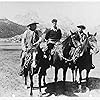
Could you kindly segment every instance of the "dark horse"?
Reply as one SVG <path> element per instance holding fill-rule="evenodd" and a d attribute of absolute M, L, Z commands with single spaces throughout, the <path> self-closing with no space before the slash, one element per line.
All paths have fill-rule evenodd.
<path fill-rule="evenodd" d="M 79 82 L 79 86 L 80 84 L 79 89 L 80 90 L 81 90 L 82 76 L 82 72 L 85 68 L 86 70 L 86 85 L 87 87 L 89 73 L 90 71 L 93 67 L 91 67 L 95 65 L 92 64 L 92 55 L 90 50 L 91 50 L 95 51 L 93 53 L 97 54 L 99 51 L 97 44 L 97 41 L 95 37 L 96 36 L 96 32 L 93 36 L 91 33 L 90 35 L 88 31 L 88 35 L 84 41 L 81 47 L 82 52 L 83 52 L 82 56 L 81 56 L 76 60 L 76 64 L 75 64 L 79 70 L 79 77 L 80 75 Z"/>
<path fill-rule="evenodd" d="M 37 48 L 33 49 L 32 49 L 29 51 L 25 60 L 24 69 L 25 83 L 26 86 L 27 84 L 27 80 L 28 74 L 29 72 L 30 82 L 30 90 L 31 88 L 30 93 L 31 97 L 33 94 L 32 90 L 33 88 L 33 75 L 38 74 L 39 88 L 39 96 L 42 96 L 41 89 L 41 82 L 42 76 L 44 76 L 43 81 L 45 86 L 46 82 L 45 84 L 46 69 L 49 68 L 49 64 L 50 66 L 49 61 L 49 60 L 43 57 L 44 55 L 44 53 L 38 44 Z"/>
<path fill-rule="evenodd" d="M 68 67 L 71 68 L 73 74 L 75 69 L 75 67 L 73 63 L 72 65 L 72 60 L 71 60 L 69 52 L 70 52 L 71 48 L 71 47 L 75 47 L 72 41 L 72 39 L 71 34 L 69 37 L 64 40 L 61 44 L 60 46 L 59 44 L 58 50 L 55 50 L 55 54 L 54 52 L 52 59 L 53 57 L 53 64 L 52 64 L 55 68 L 55 82 L 57 82 L 57 79 L 58 71 L 61 67 L 63 70 L 63 81 L 67 80 L 66 79 L 66 74 Z M 61 47 L 62 45 L 62 49 Z M 59 52 L 60 51 L 62 52 Z"/>
<path fill-rule="evenodd" d="M 87 74 L 86 79 L 88 79 L 88 75 L 90 71 L 91 67 L 92 68 L 91 66 L 93 66 L 92 61 L 92 55 L 90 55 L 90 49 L 94 50 L 96 54 L 97 53 L 98 53 L 97 41 L 95 37 L 96 35 L 97 34 L 93 35 L 90 35 L 88 32 L 88 36 L 84 41 L 84 42 L 81 46 L 80 48 L 78 47 L 80 49 L 81 49 L 81 50 L 83 54 L 81 57 L 78 57 L 76 55 L 77 55 L 77 53 L 73 56 L 76 56 L 78 60 L 71 58 L 73 57 L 70 53 L 72 48 L 77 49 L 77 47 L 75 47 L 75 41 L 79 41 L 79 34 L 78 36 L 77 32 L 73 33 L 71 32 L 72 34 L 62 42 L 63 47 L 62 50 L 63 54 L 60 58 L 59 53 L 60 52 L 55 51 L 54 55 L 53 56 L 53 65 L 55 68 L 55 82 L 57 82 L 57 76 L 59 68 L 63 68 L 63 80 L 64 82 L 66 78 L 66 74 L 68 67 L 71 68 L 72 72 L 73 80 L 73 82 L 76 82 L 77 69 L 79 68 L 80 80 L 80 84 L 81 82 L 82 77 L 81 74 L 82 70 L 86 69 L 87 70 Z"/>

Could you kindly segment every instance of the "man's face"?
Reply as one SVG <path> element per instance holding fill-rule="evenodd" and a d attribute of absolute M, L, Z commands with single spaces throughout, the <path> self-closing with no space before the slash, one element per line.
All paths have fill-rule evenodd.
<path fill-rule="evenodd" d="M 57 22 L 54 22 L 52 23 L 54 28 L 55 27 L 57 26 Z"/>
<path fill-rule="evenodd" d="M 30 30 L 34 31 L 37 27 L 37 25 L 31 25 L 30 28 Z"/>
<path fill-rule="evenodd" d="M 78 29 L 80 33 L 81 31 L 82 33 L 82 29 L 81 28 Z"/>

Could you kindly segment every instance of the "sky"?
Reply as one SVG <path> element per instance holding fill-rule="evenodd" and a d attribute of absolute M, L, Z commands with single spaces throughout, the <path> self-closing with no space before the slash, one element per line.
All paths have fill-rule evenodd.
<path fill-rule="evenodd" d="M 17 1 L 15 2 L 11 1 L 7 2 L 8 1 L 4 2 L 0 2 L 0 18 L 5 18 L 5 17 L 13 21 L 16 19 L 14 19 L 16 15 L 24 15 L 26 13 L 31 12 L 29 11 L 37 12 L 40 17 L 47 21 L 47 20 L 49 21 L 53 18 L 57 18 L 59 17 L 61 19 L 68 18 L 77 25 L 79 24 L 83 24 L 87 26 L 88 27 L 92 27 L 100 25 L 100 3 L 99 1 L 95 2 L 87 2 L 89 1 L 83 2 L 84 1 L 80 2 L 81 1 L 74 2 L 70 2 L 66 1 L 60 2 L 59 1 L 51 2 L 47 1 L 49 2 L 44 1 L 46 2 L 34 2 L 36 1 L 32 2 L 33 1 L 27 2 L 29 1 L 25 2 L 23 1 L 21 2 Z"/>

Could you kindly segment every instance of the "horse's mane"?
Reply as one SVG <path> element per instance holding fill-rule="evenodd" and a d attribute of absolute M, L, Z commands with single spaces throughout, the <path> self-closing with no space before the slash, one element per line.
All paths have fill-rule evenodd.
<path fill-rule="evenodd" d="M 71 36 L 68 36 L 62 43 L 63 47 L 65 47 L 70 41 L 71 43 Z"/>
<path fill-rule="evenodd" d="M 84 50 L 81 51 L 87 51 L 88 46 L 89 48 L 89 42 L 87 37 L 84 41 L 82 47 L 80 48 Z"/>

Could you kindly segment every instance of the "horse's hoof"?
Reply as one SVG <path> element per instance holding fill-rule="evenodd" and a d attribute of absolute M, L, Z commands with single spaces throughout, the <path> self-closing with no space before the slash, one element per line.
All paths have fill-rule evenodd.
<path fill-rule="evenodd" d="M 33 93 L 30 93 L 30 96 L 33 96 Z"/>
<path fill-rule="evenodd" d="M 42 97 L 42 93 L 40 92 L 38 96 L 41 97 Z"/>

